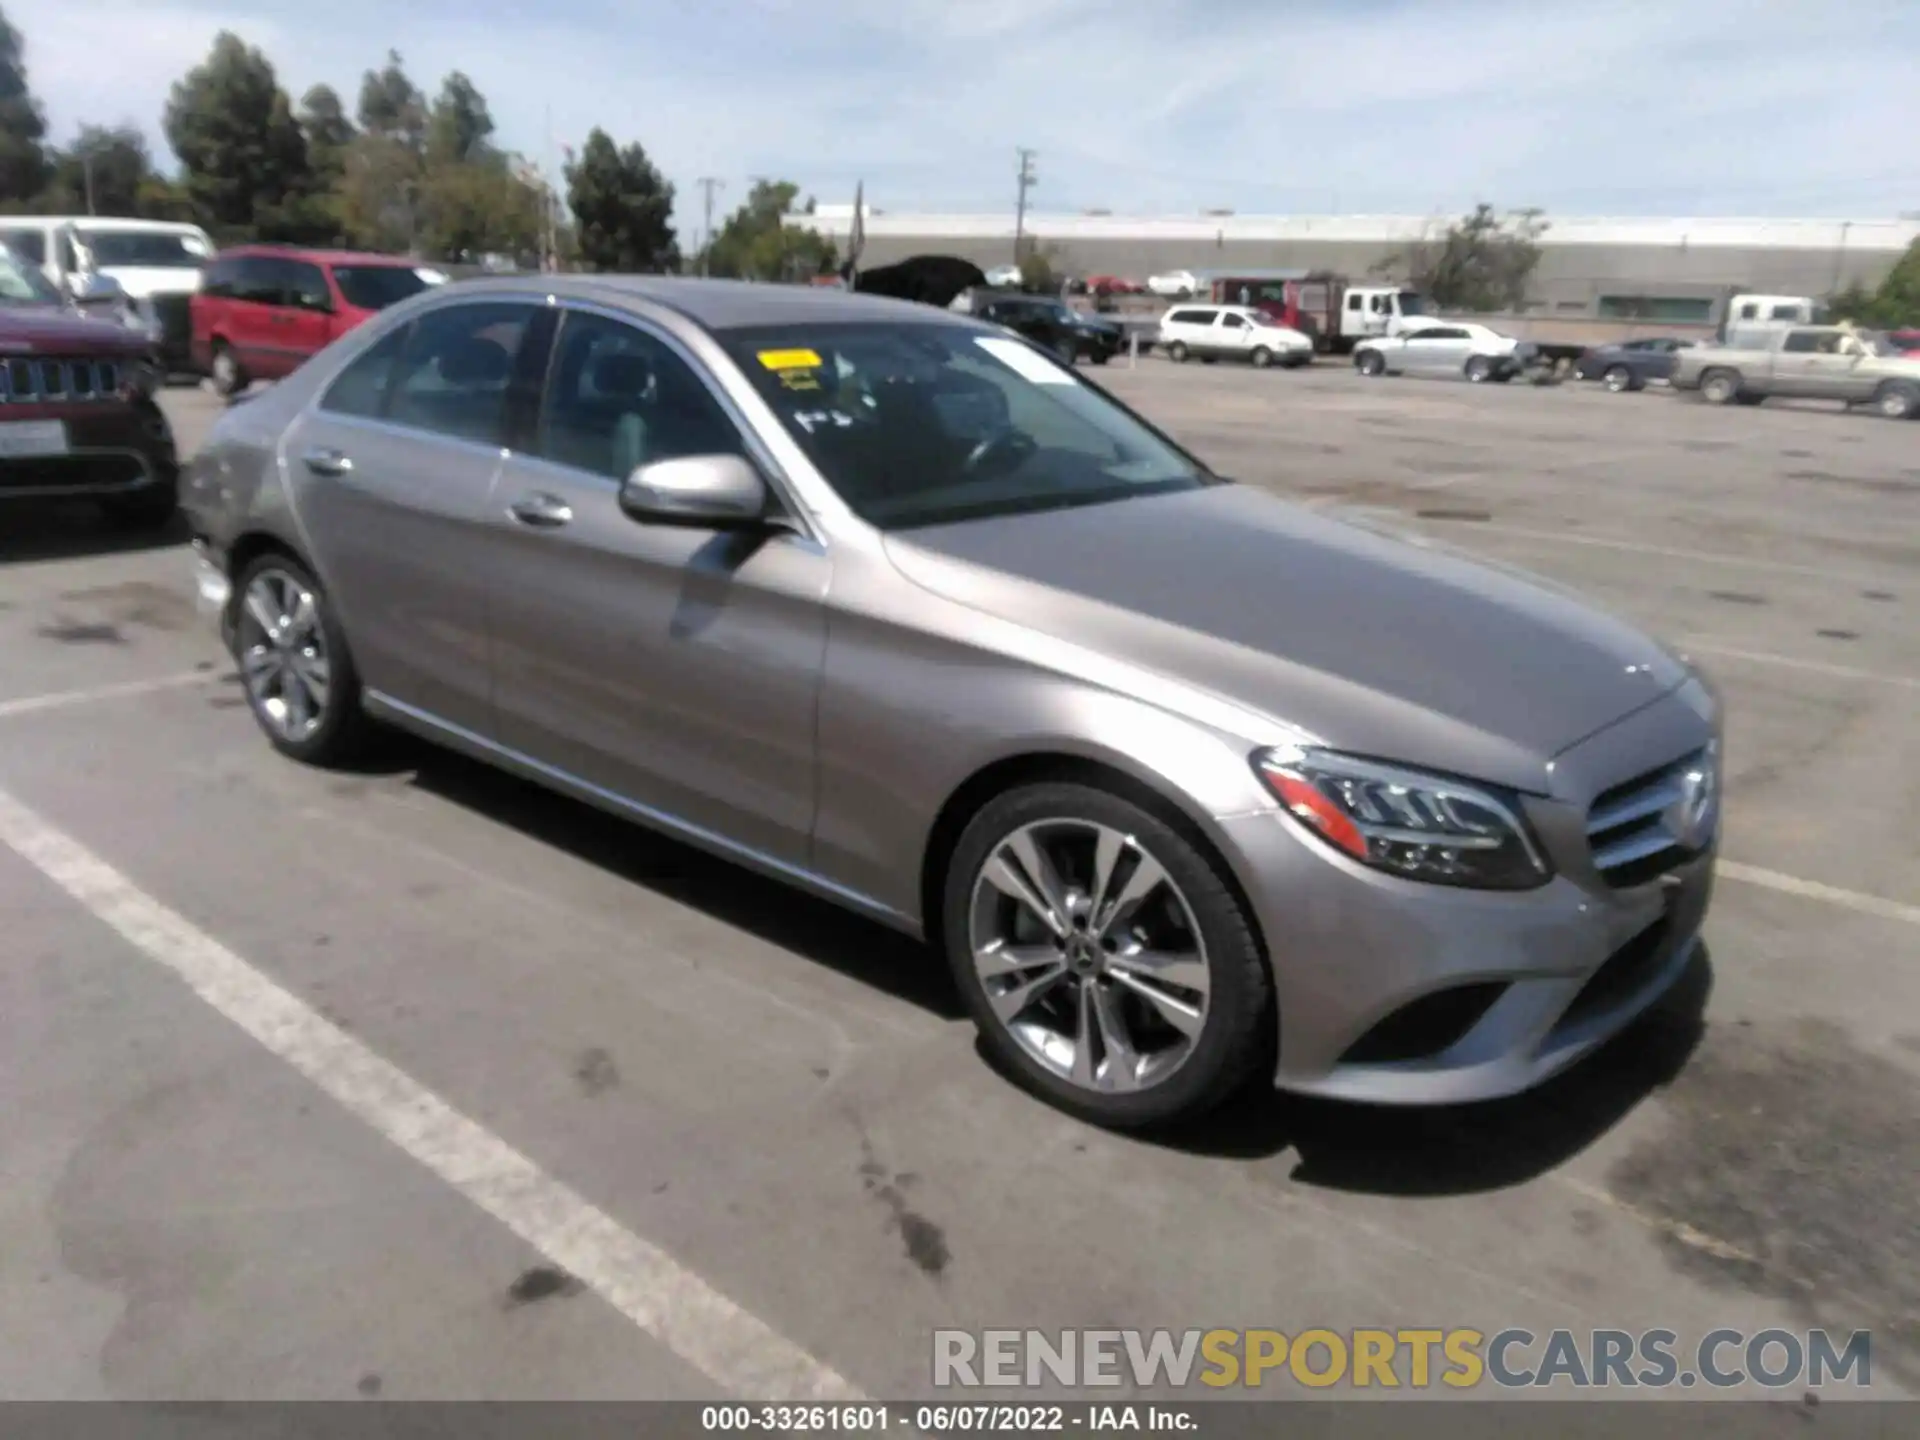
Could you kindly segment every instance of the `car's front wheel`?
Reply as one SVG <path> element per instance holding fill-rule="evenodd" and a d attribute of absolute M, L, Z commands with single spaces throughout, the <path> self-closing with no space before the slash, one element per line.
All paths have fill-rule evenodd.
<path fill-rule="evenodd" d="M 1183 363 L 1188 359 L 1189 350 L 1186 344 L 1180 341 L 1174 341 L 1166 347 L 1167 358 L 1175 363 Z"/>
<path fill-rule="evenodd" d="M 1137 1128 L 1193 1118 L 1235 1092 L 1264 1057 L 1272 1031 L 1270 975 L 1252 926 L 1219 867 L 1194 842 L 1152 813 L 1112 792 L 1080 783 L 1040 783 L 1007 792 L 985 806 L 962 833 L 946 877 L 942 934 L 955 977 L 987 1048 L 1025 1087 L 1069 1112 L 1106 1127 Z"/>
<path fill-rule="evenodd" d="M 1384 359 L 1377 351 L 1368 350 L 1362 352 L 1356 362 L 1356 368 L 1362 376 L 1372 378 L 1381 376 L 1385 371 L 1386 367 Z"/>
<path fill-rule="evenodd" d="M 283 553 L 261 555 L 245 567 L 235 583 L 230 640 L 247 699 L 257 722 L 274 748 L 292 758 L 321 767 L 345 763 L 361 750 L 372 727 L 361 706 L 361 687 L 344 634 L 318 581 L 298 562 Z"/>
<path fill-rule="evenodd" d="M 210 376 L 215 393 L 224 398 L 231 398 L 246 390 L 251 381 L 232 348 L 225 341 L 214 341 L 210 357 Z"/>
<path fill-rule="evenodd" d="M 1252 364 L 1255 368 L 1268 368 L 1273 363 L 1274 357 L 1273 352 L 1266 346 L 1256 346 L 1251 352 L 1249 357 Z"/>

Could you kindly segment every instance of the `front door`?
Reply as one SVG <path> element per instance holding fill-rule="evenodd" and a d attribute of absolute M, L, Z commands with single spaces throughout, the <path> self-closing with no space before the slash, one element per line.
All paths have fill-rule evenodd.
<path fill-rule="evenodd" d="M 657 331 L 596 312 L 568 311 L 554 347 L 531 452 L 507 458 L 489 516 L 497 716 L 500 742 L 539 763 L 662 817 L 792 865 L 806 864 L 815 800 L 814 716 L 825 648 L 829 557 L 815 541 L 787 531 L 735 533 L 634 521 L 618 506 L 619 483 L 638 465 L 681 456 L 748 452 L 744 437 L 693 364 Z"/>
<path fill-rule="evenodd" d="M 522 341 L 544 329 L 531 301 L 472 301 L 435 308 L 386 336 L 345 367 L 313 409 L 296 421 L 284 437 L 284 458 L 322 574 L 346 629 L 364 685 L 429 720 L 487 737 L 493 731 L 486 556 L 490 501 L 504 451 L 511 380 Z"/>
<path fill-rule="evenodd" d="M 321 266 L 310 262 L 285 261 L 288 305 L 276 319 L 281 350 L 281 374 L 289 373 L 326 345 L 332 337 L 332 294 Z"/>

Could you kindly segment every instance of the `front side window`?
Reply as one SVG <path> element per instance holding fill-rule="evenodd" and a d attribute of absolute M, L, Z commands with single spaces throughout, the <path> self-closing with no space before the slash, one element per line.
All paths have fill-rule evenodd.
<path fill-rule="evenodd" d="M 620 480 L 641 465 L 697 455 L 745 453 L 741 435 L 689 364 L 658 338 L 630 324 L 589 312 L 569 312 L 564 318 L 554 347 L 535 445 L 536 452 L 549 461 Z"/>
<path fill-rule="evenodd" d="M 61 296 L 37 265 L 26 261 L 9 245 L 0 248 L 0 305 L 58 305 L 62 303 Z"/>
<path fill-rule="evenodd" d="M 38 266 L 43 266 L 46 261 L 46 241 L 44 232 L 34 229 L 0 229 L 0 243 L 23 261 Z"/>
<path fill-rule="evenodd" d="M 434 283 L 423 270 L 408 266 L 335 265 L 333 269 L 334 280 L 347 304 L 359 309 L 380 310 L 428 289 Z"/>
<path fill-rule="evenodd" d="M 1400 314 L 1404 316 L 1425 316 L 1434 313 L 1426 297 L 1417 292 L 1401 291 L 1397 296 Z"/>
<path fill-rule="evenodd" d="M 535 310 L 530 304 L 497 302 L 454 305 L 419 317 L 410 328 L 409 337 L 392 377 L 385 418 L 398 425 L 481 444 L 496 445 L 504 441 L 508 396 L 515 357 Z"/>
<path fill-rule="evenodd" d="M 792 437 L 851 508 L 878 529 L 900 529 L 992 516 L 1113 502 L 1216 483 L 1205 467 L 1111 398 L 1020 340 L 963 326 L 891 322 L 781 327 L 723 333 L 718 337 Z"/>
<path fill-rule="evenodd" d="M 386 401 L 396 364 L 404 348 L 410 327 L 401 325 L 378 341 L 349 363 L 333 381 L 321 400 L 319 408 L 325 412 L 359 418 L 378 419 L 386 412 Z"/>
<path fill-rule="evenodd" d="M 1823 337 L 1816 332 L 1806 331 L 1795 331 L 1788 334 L 1783 344 L 1783 350 L 1789 353 L 1806 354 L 1821 353 L 1823 347 L 1821 343 Z"/>
<path fill-rule="evenodd" d="M 1805 320 L 1804 307 L 1795 304 L 1775 305 L 1771 310 L 1769 318 L 1773 321 L 1796 321 Z"/>
<path fill-rule="evenodd" d="M 1231 329 L 1245 329 L 1249 322 L 1241 315 L 1228 313 L 1221 317 L 1221 323 L 1224 328 Z"/>
<path fill-rule="evenodd" d="M 314 311 L 328 311 L 332 309 L 331 299 L 324 274 L 319 266 L 308 262 L 284 262 L 285 279 L 290 303 L 303 309 Z"/>
<path fill-rule="evenodd" d="M 287 292 L 281 267 L 274 260 L 258 257 L 240 257 L 233 262 L 232 294 L 235 299 L 256 304 L 276 306 L 287 304 Z"/>

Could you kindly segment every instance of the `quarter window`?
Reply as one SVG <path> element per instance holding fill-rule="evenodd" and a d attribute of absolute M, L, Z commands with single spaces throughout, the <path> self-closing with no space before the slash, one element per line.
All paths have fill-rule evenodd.
<path fill-rule="evenodd" d="M 643 464 L 696 455 L 745 453 L 740 433 L 691 366 L 658 338 L 626 322 L 586 312 L 569 312 L 563 320 L 553 355 L 536 441 L 536 453 L 553 462 L 619 480 Z"/>
<path fill-rule="evenodd" d="M 509 388 L 519 344 L 536 310 L 530 305 L 514 303 L 474 303 L 435 310 L 416 319 L 391 378 L 386 418 L 398 425 L 481 444 L 496 445 L 504 441 Z"/>

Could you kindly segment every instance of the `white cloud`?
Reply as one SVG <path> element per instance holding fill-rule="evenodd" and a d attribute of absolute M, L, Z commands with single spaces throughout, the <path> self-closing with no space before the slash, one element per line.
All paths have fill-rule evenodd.
<path fill-rule="evenodd" d="M 540 11 L 504 0 L 333 0 L 320 24 L 302 0 L 209 0 L 207 7 L 114 0 L 17 0 L 9 12 L 27 40 L 30 77 L 60 135 L 82 121 L 138 120 L 156 137 L 167 89 L 227 26 L 268 51 L 294 94 L 323 79 L 352 101 L 362 72 L 395 46 L 425 89 L 452 67 L 467 71 L 490 99 L 506 144 L 542 155 L 550 111 L 554 136 L 577 142 L 593 124 L 644 144 L 686 196 L 702 173 L 728 177 L 723 203 L 738 200 L 751 174 L 781 175 L 841 201 L 864 176 L 873 202 L 889 208 L 1008 209 L 1017 145 L 1039 150 L 1041 208 L 1435 211 L 1487 200 L 1564 214 L 1698 213 L 1883 215 L 1920 206 L 1920 164 L 1913 152 L 1915 30 L 1910 0 L 1709 0 L 1518 6 L 1491 0 L 1337 0 L 1283 5 L 1232 0 L 702 0 L 553 0 Z"/>

